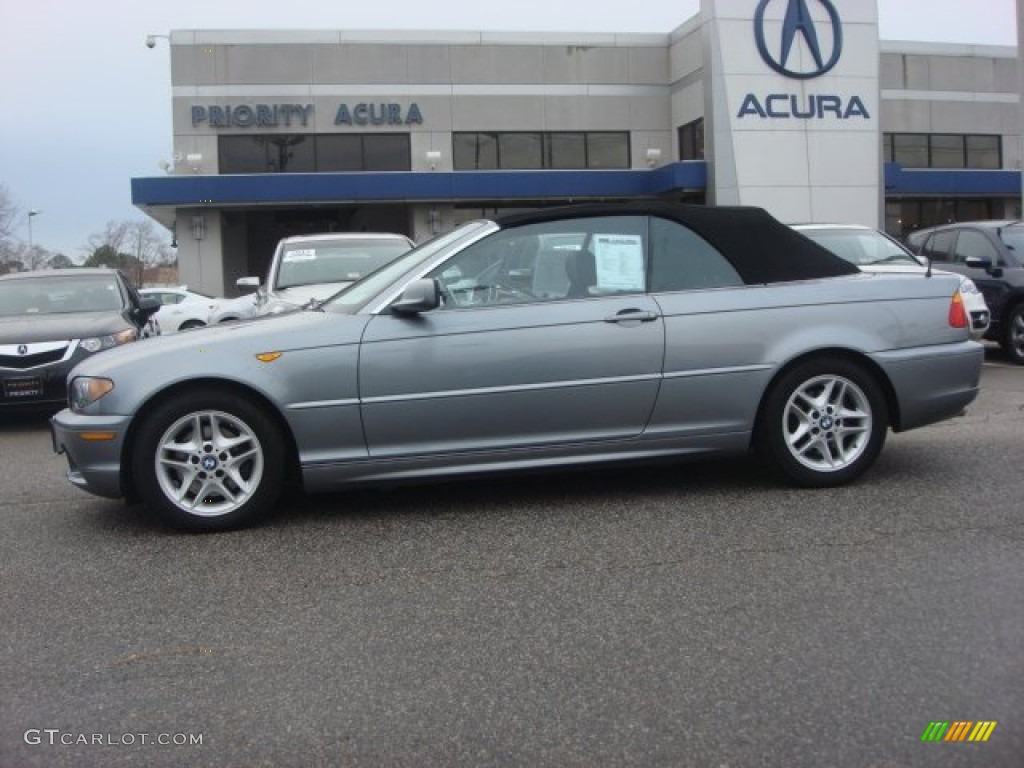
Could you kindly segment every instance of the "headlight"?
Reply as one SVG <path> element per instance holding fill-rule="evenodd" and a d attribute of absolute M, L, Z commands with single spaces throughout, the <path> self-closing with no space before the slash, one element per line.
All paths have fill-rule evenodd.
<path fill-rule="evenodd" d="M 118 333 L 99 337 L 93 337 L 84 339 L 80 342 L 80 346 L 87 351 L 91 353 L 106 349 L 137 340 L 138 334 L 135 329 L 128 329 Z"/>
<path fill-rule="evenodd" d="M 961 277 L 960 288 L 960 292 L 967 294 L 975 294 L 979 293 L 979 290 L 975 284 L 971 279 L 965 277 Z"/>
<path fill-rule="evenodd" d="M 114 389 L 114 384 L 112 380 L 98 377 L 77 377 L 72 380 L 69 389 L 69 400 L 72 410 L 80 411 L 101 398 Z"/>

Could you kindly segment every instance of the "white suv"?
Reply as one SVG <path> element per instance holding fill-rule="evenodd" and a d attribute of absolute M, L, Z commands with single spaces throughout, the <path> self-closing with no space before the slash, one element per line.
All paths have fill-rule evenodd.
<path fill-rule="evenodd" d="M 256 277 L 242 277 L 236 283 L 243 290 L 257 289 L 255 315 L 275 314 L 301 306 L 311 301 L 322 301 L 412 249 L 415 243 L 403 235 L 379 233 L 353 233 L 349 232 L 296 236 L 282 239 L 276 249 L 264 284 Z"/>

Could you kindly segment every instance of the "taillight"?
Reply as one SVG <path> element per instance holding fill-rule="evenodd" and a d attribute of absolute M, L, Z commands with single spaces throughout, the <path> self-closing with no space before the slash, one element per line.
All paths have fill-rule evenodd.
<path fill-rule="evenodd" d="M 968 315 L 964 307 L 962 296 L 958 290 L 953 296 L 950 304 L 948 317 L 949 325 L 954 328 L 969 328 L 969 320 Z"/>

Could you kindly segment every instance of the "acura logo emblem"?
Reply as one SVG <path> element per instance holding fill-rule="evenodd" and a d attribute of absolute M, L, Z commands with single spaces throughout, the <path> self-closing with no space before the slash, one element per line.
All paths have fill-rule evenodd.
<path fill-rule="evenodd" d="M 27 345 L 22 344 L 17 347 L 17 351 L 19 355 L 25 355 L 28 353 L 28 349 Z"/>
<path fill-rule="evenodd" d="M 839 14 L 830 0 L 788 0 L 779 40 L 770 45 L 766 39 L 765 28 L 765 12 L 770 4 L 783 2 L 783 0 L 760 0 L 754 17 L 755 37 L 759 53 L 765 62 L 775 71 L 790 78 L 809 79 L 823 75 L 833 68 L 839 60 L 842 49 L 842 32 Z M 824 32 L 823 28 L 818 27 L 808 8 L 808 2 L 820 4 L 828 14 L 830 23 L 831 47 L 827 45 L 829 41 L 827 34 L 819 37 L 819 31 Z M 798 34 L 814 62 L 803 66 L 790 62 Z M 828 54 L 827 60 L 823 52 L 823 43 Z"/>

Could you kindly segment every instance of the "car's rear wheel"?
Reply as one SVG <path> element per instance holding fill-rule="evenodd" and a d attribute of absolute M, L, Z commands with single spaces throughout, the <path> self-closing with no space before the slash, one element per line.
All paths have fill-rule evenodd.
<path fill-rule="evenodd" d="M 1024 365 L 1024 301 L 1013 306 L 1008 312 L 1003 329 L 1003 337 L 1000 345 L 1013 363 Z"/>
<path fill-rule="evenodd" d="M 283 478 L 283 440 L 277 425 L 250 399 L 227 391 L 203 390 L 182 393 L 157 406 L 142 422 L 135 444 L 133 467 L 137 488 L 150 509 L 166 522 L 178 528 L 195 531 L 222 530 L 252 523 L 272 507 L 280 492 Z"/>
<path fill-rule="evenodd" d="M 888 410 L 885 398 L 877 381 L 863 366 L 843 358 L 821 358 L 803 362 L 787 372 L 771 387 L 763 406 L 757 430 L 758 448 L 788 478 L 803 486 L 824 487 L 844 484 L 858 477 L 874 463 L 884 444 L 888 427 Z"/>
<path fill-rule="evenodd" d="M 180 331 L 190 330 L 205 327 L 207 323 L 197 320 L 188 320 L 181 324 L 179 328 Z"/>

